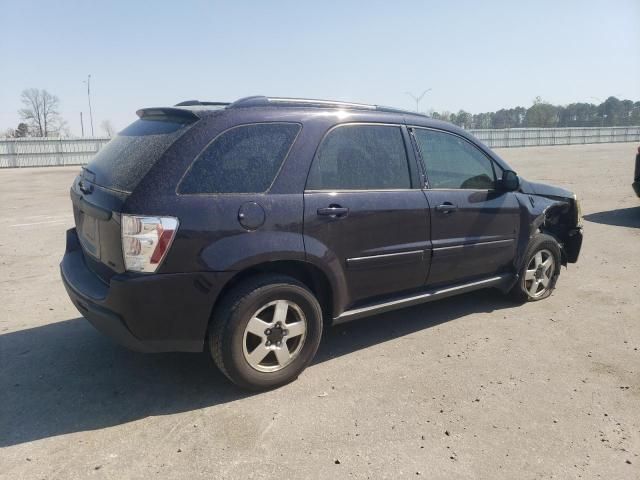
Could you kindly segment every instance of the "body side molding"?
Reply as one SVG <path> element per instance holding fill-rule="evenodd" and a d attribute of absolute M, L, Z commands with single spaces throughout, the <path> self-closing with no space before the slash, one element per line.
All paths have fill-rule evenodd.
<path fill-rule="evenodd" d="M 484 288 L 500 286 L 508 283 L 513 278 L 513 274 L 499 274 L 488 278 L 477 280 L 456 285 L 432 290 L 428 290 L 422 293 L 410 295 L 379 303 L 364 306 L 343 312 L 341 315 L 333 319 L 333 324 L 336 325 L 360 318 L 393 310 L 423 303 L 440 299 L 457 294 Z"/>

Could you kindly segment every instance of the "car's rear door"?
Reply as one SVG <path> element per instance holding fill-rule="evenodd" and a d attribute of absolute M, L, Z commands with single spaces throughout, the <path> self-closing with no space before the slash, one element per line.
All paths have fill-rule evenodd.
<path fill-rule="evenodd" d="M 428 280 L 428 285 L 437 285 L 455 283 L 476 277 L 480 277 L 510 269 L 516 252 L 516 241 L 520 226 L 519 205 L 514 193 L 499 190 L 497 178 L 501 178 L 502 168 L 476 146 L 461 136 L 444 131 L 422 128 L 412 128 L 411 132 L 415 140 L 426 172 L 428 187 L 425 191 L 430 205 L 431 215 L 432 263 Z"/>
<path fill-rule="evenodd" d="M 305 248 L 309 254 L 323 257 L 324 262 L 337 263 L 339 271 L 343 273 L 348 290 L 347 303 L 351 305 L 365 299 L 424 286 L 429 264 L 429 221 L 428 204 L 415 175 L 416 167 L 414 155 L 407 155 L 411 147 L 407 131 L 402 125 L 346 124 L 337 126 L 327 133 L 320 145 L 311 167 L 304 196 L 304 228 Z"/>

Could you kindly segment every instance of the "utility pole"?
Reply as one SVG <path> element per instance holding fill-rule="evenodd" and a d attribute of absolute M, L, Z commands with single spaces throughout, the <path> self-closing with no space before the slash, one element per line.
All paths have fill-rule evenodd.
<path fill-rule="evenodd" d="M 93 124 L 92 111 L 90 93 L 90 83 L 91 75 L 89 74 L 86 82 L 87 84 L 87 92 L 89 109 L 90 119 L 91 132 L 91 136 L 94 137 L 94 129 Z"/>
<path fill-rule="evenodd" d="M 416 96 L 410 92 L 405 92 L 405 94 L 409 95 L 416 103 L 416 112 L 419 113 L 419 104 L 422 99 L 425 95 L 428 92 L 432 90 L 432 88 L 429 88 L 424 91 L 423 91 L 421 95 L 417 96 Z"/>
<path fill-rule="evenodd" d="M 84 131 L 83 118 L 83 114 L 84 113 L 80 112 L 80 116 L 81 130 L 81 136 L 84 137 Z"/>

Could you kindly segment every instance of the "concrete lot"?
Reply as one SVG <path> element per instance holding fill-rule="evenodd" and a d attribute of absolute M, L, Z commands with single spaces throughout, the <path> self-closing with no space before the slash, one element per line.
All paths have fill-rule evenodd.
<path fill-rule="evenodd" d="M 490 290 L 366 319 L 329 330 L 314 364 L 293 384 L 269 393 L 249 395 L 233 388 L 202 354 L 132 354 L 110 342 L 83 320 L 70 303 L 59 280 L 58 263 L 64 249 L 64 231 L 72 225 L 68 188 L 78 168 L 0 170 L 0 379 L 0 479 L 149 478 L 579 478 L 640 479 L 640 203 L 630 189 L 635 143 L 514 149 L 499 151 L 524 177 L 572 188 L 584 201 L 585 241 L 580 262 L 562 271 L 557 291 L 546 301 L 517 307 Z"/>

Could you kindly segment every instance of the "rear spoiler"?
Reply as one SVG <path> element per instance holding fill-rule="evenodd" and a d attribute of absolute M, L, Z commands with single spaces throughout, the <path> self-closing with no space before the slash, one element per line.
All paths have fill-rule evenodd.
<path fill-rule="evenodd" d="M 176 117 L 194 122 L 200 118 L 195 112 L 189 109 L 177 107 L 154 107 L 150 108 L 145 108 L 137 110 L 136 113 L 139 118 L 158 117 Z"/>

